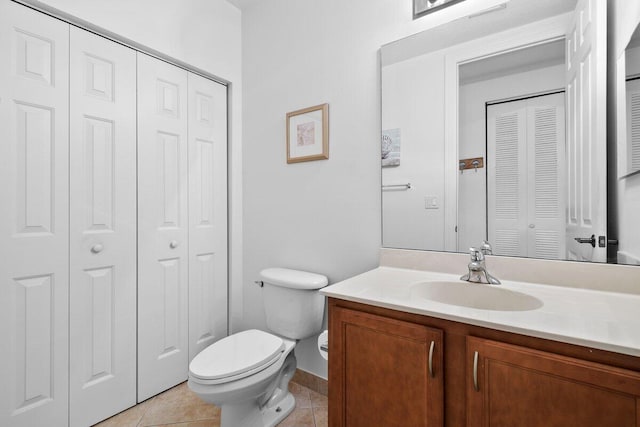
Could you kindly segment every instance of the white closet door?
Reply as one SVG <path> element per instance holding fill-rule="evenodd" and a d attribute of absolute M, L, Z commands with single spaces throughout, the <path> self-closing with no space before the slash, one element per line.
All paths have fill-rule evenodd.
<path fill-rule="evenodd" d="M 488 106 L 488 117 L 487 165 L 488 171 L 488 219 L 489 241 L 494 243 L 495 254 L 550 259 L 563 259 L 565 251 L 564 213 L 566 209 L 566 184 L 564 172 L 565 132 L 564 94 L 554 94 Z"/>
<path fill-rule="evenodd" d="M 3 0 L 0 5 L 0 176 L 0 335 L 3 344 L 0 350 L 0 425 L 13 427 L 64 426 L 68 425 L 68 238 L 69 203 L 68 194 L 68 25 L 10 1 Z"/>
<path fill-rule="evenodd" d="M 187 72 L 157 59 L 138 53 L 138 292 L 138 400 L 139 402 L 187 379 L 188 373 L 188 217 L 187 191 L 188 179 L 187 156 Z"/>
<path fill-rule="evenodd" d="M 584 238 L 606 236 L 607 219 L 606 214 L 606 83 L 606 65 L 607 61 L 606 44 L 607 2 L 600 0 L 579 0 L 576 7 L 572 24 L 567 35 L 567 70 L 566 74 L 567 96 L 567 139 L 568 209 L 566 229 L 567 239 L 567 258 L 573 260 L 606 262 L 606 248 L 577 242 L 575 238 Z"/>
<path fill-rule="evenodd" d="M 488 239 L 492 243 L 495 255 L 526 256 L 527 248 L 526 242 L 527 234 L 526 228 L 527 220 L 527 173 L 526 122 L 526 105 L 522 102 L 512 102 L 491 106 L 487 112 L 488 133 L 487 146 L 487 173 Z"/>
<path fill-rule="evenodd" d="M 640 78 L 626 82 L 626 118 L 627 134 L 626 154 L 626 166 L 624 174 L 634 173 L 640 171 Z"/>
<path fill-rule="evenodd" d="M 226 87 L 189 72 L 188 80 L 189 92 L 188 98 L 189 110 L 189 325 L 189 360 L 209 345 L 227 335 L 227 146 L 227 100 Z"/>
<path fill-rule="evenodd" d="M 70 237 L 70 426 L 88 426 L 136 404 L 136 187 L 136 51 L 72 26 L 70 36 Z"/>
<path fill-rule="evenodd" d="M 526 101 L 527 111 L 528 189 L 527 241 L 528 249 L 525 256 L 546 259 L 564 259 L 566 251 L 565 229 L 566 195 L 566 180 L 564 171 L 566 146 L 565 133 L 564 92 L 530 99 Z"/>

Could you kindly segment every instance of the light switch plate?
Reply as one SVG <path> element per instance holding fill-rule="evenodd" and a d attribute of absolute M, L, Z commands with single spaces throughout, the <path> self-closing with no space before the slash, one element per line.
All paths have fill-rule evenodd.
<path fill-rule="evenodd" d="M 439 209 L 438 198 L 437 196 L 425 196 L 425 209 Z"/>

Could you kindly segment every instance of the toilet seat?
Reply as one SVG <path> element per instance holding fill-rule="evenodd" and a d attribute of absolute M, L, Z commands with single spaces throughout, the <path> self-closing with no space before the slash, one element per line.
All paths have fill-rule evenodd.
<path fill-rule="evenodd" d="M 285 343 L 281 338 L 263 331 L 255 330 L 249 330 L 231 335 L 209 346 L 197 355 L 190 364 L 190 373 L 193 379 L 200 380 L 209 384 L 218 384 L 232 381 L 247 377 L 265 369 L 275 363 L 281 356 L 285 349 Z"/>

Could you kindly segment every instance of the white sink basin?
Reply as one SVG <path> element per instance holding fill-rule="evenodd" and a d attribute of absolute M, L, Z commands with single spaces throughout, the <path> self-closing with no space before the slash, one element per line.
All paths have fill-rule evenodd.
<path fill-rule="evenodd" d="M 432 281 L 419 283 L 411 285 L 411 298 L 423 298 L 446 304 L 486 310 L 505 311 L 525 311 L 538 309 L 543 306 L 543 302 L 537 298 L 523 293 L 502 288 L 498 285 L 492 285 L 450 281 Z"/>

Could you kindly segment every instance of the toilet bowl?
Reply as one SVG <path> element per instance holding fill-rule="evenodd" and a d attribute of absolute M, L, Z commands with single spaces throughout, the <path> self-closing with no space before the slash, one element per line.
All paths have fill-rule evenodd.
<path fill-rule="evenodd" d="M 288 383 L 295 373 L 296 361 L 294 350 L 297 340 L 312 336 L 321 330 L 325 299 L 316 291 L 328 283 L 326 276 L 294 270 L 273 268 L 261 271 L 263 295 L 267 324 L 272 333 L 254 329 L 233 334 L 211 345 L 195 356 L 189 367 L 188 387 L 202 399 L 221 408 L 221 427 L 274 427 L 295 408 L 295 399 L 288 389 Z"/>
<path fill-rule="evenodd" d="M 269 333 L 257 330 L 248 330 L 228 337 L 209 347 L 195 357 L 190 365 L 188 387 L 204 400 L 222 408 L 221 427 L 269 427 L 274 426 L 288 415 L 295 407 L 295 401 L 288 389 L 288 383 L 295 372 L 296 362 L 294 353 L 295 341 L 281 338 Z"/>

